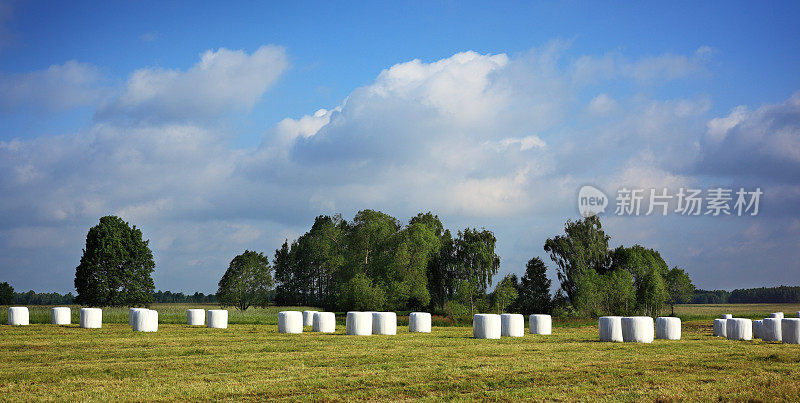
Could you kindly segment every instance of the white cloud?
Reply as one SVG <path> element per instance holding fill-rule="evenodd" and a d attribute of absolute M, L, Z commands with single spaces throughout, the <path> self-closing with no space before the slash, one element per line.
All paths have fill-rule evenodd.
<path fill-rule="evenodd" d="M 72 60 L 60 65 L 53 65 L 44 70 L 15 74 L 8 74 L 0 73 L 0 111 L 10 113 L 25 109 L 41 113 L 48 112 L 55 112 L 88 105 L 94 105 L 100 102 L 102 97 L 106 90 L 103 86 L 105 80 L 97 67 Z"/>
<path fill-rule="evenodd" d="M 150 68 L 140 69 L 131 74 L 122 93 L 98 111 L 98 119 L 127 119 L 152 122 L 179 120 L 206 120 L 233 111 L 248 111 L 276 81 L 288 67 L 289 62 L 284 48 L 275 46 L 262 46 L 251 54 L 238 50 L 219 49 L 215 51 L 209 50 L 202 54 L 199 62 L 186 71 L 160 68 Z"/>

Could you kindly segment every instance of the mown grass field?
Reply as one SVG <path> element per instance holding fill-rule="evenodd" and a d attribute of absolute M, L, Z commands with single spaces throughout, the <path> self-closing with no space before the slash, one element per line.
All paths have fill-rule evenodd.
<path fill-rule="evenodd" d="M 279 335 L 275 325 L 277 308 L 236 313 L 231 309 L 231 324 L 227 330 L 183 326 L 185 305 L 156 305 L 162 319 L 157 333 L 133 333 L 127 325 L 127 311 L 104 313 L 104 320 L 121 319 L 118 324 L 105 321 L 102 330 L 34 323 L 27 327 L 0 326 L 0 400 L 237 400 L 292 399 L 335 400 L 453 399 L 620 400 L 800 400 L 800 346 L 759 341 L 735 342 L 712 337 L 710 319 L 684 320 L 682 341 L 656 341 L 651 344 L 599 343 L 595 321 L 557 321 L 552 336 L 473 340 L 470 327 L 434 327 L 432 334 L 411 334 L 399 326 L 397 336 L 347 337 L 341 324 L 336 334 Z M 686 306 L 678 312 L 689 317 L 714 317 L 721 313 L 760 317 L 764 313 L 783 311 L 791 317 L 800 305 L 751 306 L 752 312 L 736 311 L 739 306 L 721 306 Z"/>

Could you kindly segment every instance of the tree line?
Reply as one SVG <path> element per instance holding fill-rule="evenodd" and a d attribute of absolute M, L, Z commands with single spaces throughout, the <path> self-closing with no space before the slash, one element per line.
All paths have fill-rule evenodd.
<path fill-rule="evenodd" d="M 0 284 L 0 305 L 70 305 L 75 303 L 75 295 L 71 292 L 65 294 L 61 294 L 56 292 L 44 293 L 38 293 L 32 290 L 25 292 L 15 292 L 13 287 L 7 281 Z M 205 294 L 200 292 L 196 292 L 192 294 L 185 294 L 181 292 L 174 293 L 169 291 L 159 291 L 152 294 L 152 301 L 158 303 L 217 303 L 217 298 L 215 294 Z"/>

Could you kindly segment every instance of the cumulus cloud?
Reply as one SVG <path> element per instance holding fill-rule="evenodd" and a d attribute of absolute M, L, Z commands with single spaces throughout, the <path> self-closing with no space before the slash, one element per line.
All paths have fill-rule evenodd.
<path fill-rule="evenodd" d="M 202 54 L 199 62 L 186 71 L 156 67 L 140 69 L 132 73 L 121 93 L 99 110 L 96 117 L 100 120 L 128 120 L 153 122 L 207 120 L 232 111 L 247 111 L 273 86 L 284 71 L 288 68 L 289 62 L 284 48 L 275 46 L 262 46 L 250 55 L 244 51 L 227 49 L 209 50 Z"/>
<path fill-rule="evenodd" d="M 100 102 L 106 90 L 104 86 L 105 80 L 97 67 L 72 60 L 60 65 L 53 65 L 44 70 L 15 74 L 0 73 L 0 112 L 11 113 L 23 110 L 30 110 L 41 113 L 55 112 L 88 105 L 94 105 Z"/>
<path fill-rule="evenodd" d="M 234 110 L 247 110 L 262 97 L 288 64 L 282 48 L 264 47 L 251 54 L 223 49 L 205 53 L 199 63 L 186 71 L 152 68 L 134 71 L 121 91 L 98 111 L 95 126 L 69 135 L 0 142 L 1 191 L 9 197 L 0 198 L 0 250 L 17 252 L 52 242 L 74 270 L 84 233 L 102 214 L 118 214 L 139 225 L 152 240 L 159 266 L 157 287 L 213 290 L 213 281 L 187 285 L 185 278 L 218 278 L 231 257 L 245 248 L 268 250 L 306 230 L 315 215 L 342 212 L 346 217 L 363 208 L 381 209 L 402 219 L 429 209 L 441 215 L 451 229 L 484 225 L 497 233 L 504 271 L 518 271 L 531 256 L 540 253 L 543 239 L 559 231 L 567 217 L 578 217 L 574 198 L 579 187 L 590 182 L 611 192 L 621 186 L 676 187 L 698 183 L 698 160 L 711 165 L 722 160 L 723 145 L 776 142 L 762 150 L 780 158 L 784 167 L 794 163 L 796 96 L 784 103 L 710 119 L 710 98 L 696 95 L 658 100 L 634 91 L 633 96 L 595 90 L 607 80 L 622 80 L 633 88 L 673 80 L 702 71 L 703 55 L 671 55 L 629 60 L 619 55 L 563 60 L 564 45 L 556 43 L 515 56 L 463 52 L 435 61 L 414 60 L 387 67 L 370 84 L 353 90 L 343 102 L 300 117 L 286 118 L 264 132 L 261 145 L 250 149 L 230 149 L 232 133 L 213 119 Z M 684 255 L 694 240 L 679 236 L 667 243 L 650 223 L 642 226 L 609 217 L 610 229 L 641 236 L 640 242 L 659 241 L 665 256 Z M 701 265 L 708 256 L 698 252 L 678 263 Z M 44 265 L 46 259 L 28 254 L 29 265 Z M 800 194 L 788 183 L 781 189 L 786 195 Z M 133 118 L 137 125 L 121 124 Z M 758 129 L 767 123 L 772 130 Z"/>

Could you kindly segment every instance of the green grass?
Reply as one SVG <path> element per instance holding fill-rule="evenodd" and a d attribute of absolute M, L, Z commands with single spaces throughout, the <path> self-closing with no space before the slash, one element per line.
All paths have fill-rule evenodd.
<path fill-rule="evenodd" d="M 102 330 L 34 323 L 27 327 L 0 326 L 0 399 L 9 400 L 262 400 L 266 399 L 361 400 L 429 399 L 440 400 L 502 399 L 571 400 L 796 400 L 800 394 L 800 346 L 759 341 L 735 342 L 712 337 L 710 320 L 685 321 L 682 341 L 656 340 L 653 344 L 599 343 L 595 321 L 556 323 L 553 336 L 473 340 L 470 327 L 434 327 L 432 334 L 409 334 L 406 327 L 399 327 L 397 336 L 346 337 L 340 325 L 336 334 L 279 335 L 275 325 L 277 308 L 236 313 L 231 309 L 231 320 L 252 321 L 260 324 L 231 324 L 227 330 L 183 326 L 185 305 L 156 306 L 164 320 L 156 333 L 133 333 L 127 325 L 127 311 L 109 312 L 109 318 L 125 318 L 120 324 L 104 322 Z M 764 312 L 737 312 L 729 305 L 720 310 L 706 306 L 688 307 L 682 314 L 713 317 L 727 311 L 742 316 L 760 315 Z M 795 312 L 797 307 L 773 305 L 767 311 Z"/>

